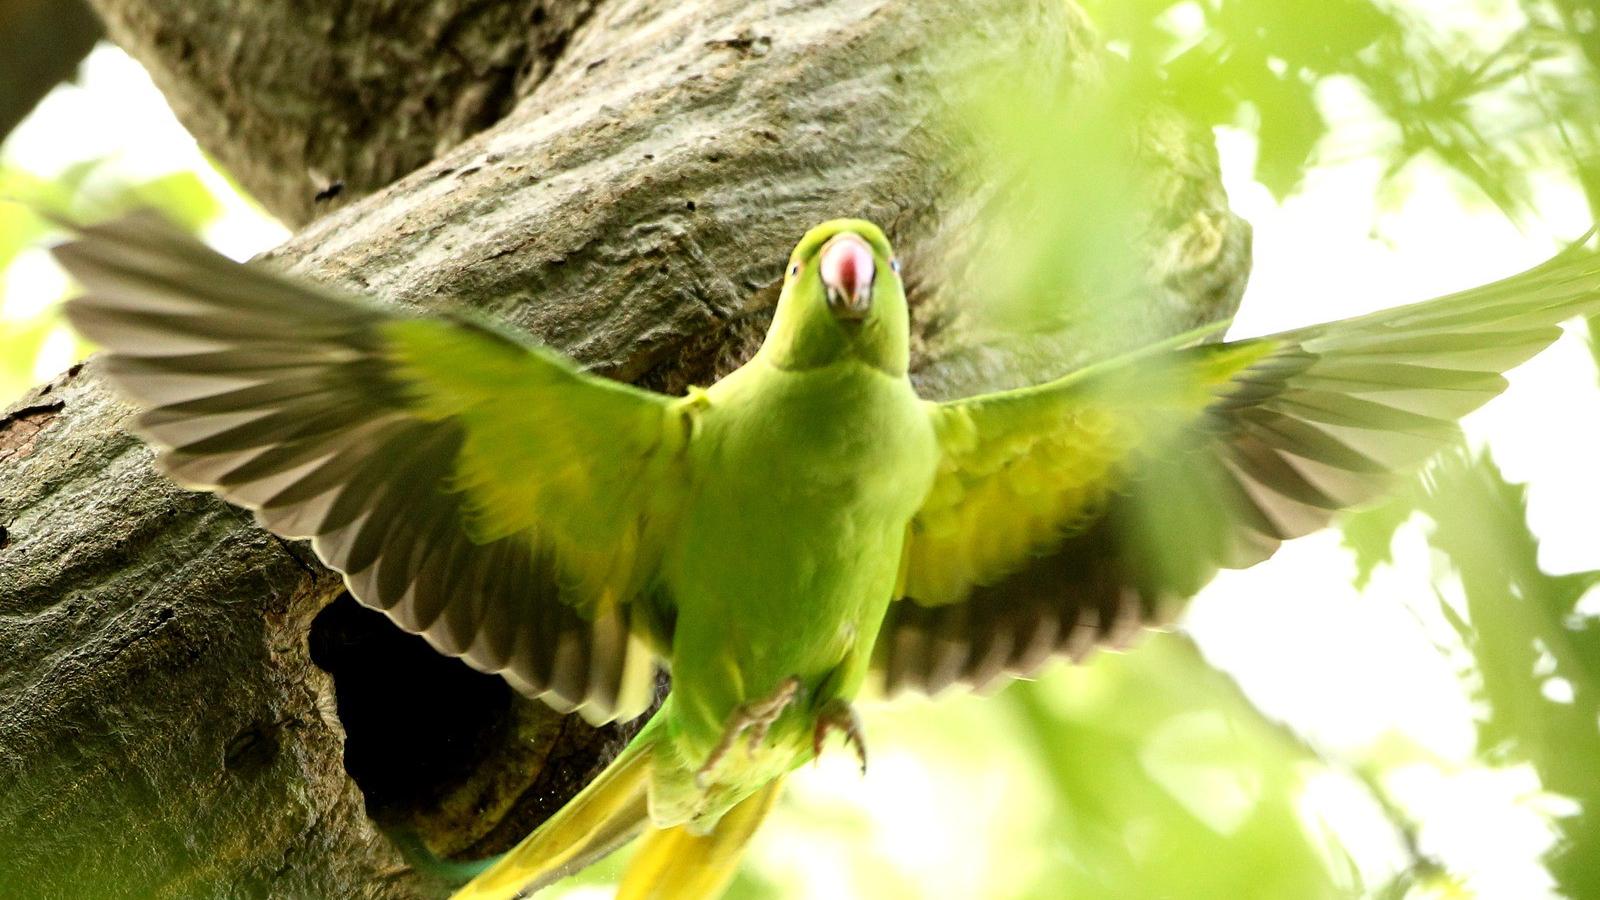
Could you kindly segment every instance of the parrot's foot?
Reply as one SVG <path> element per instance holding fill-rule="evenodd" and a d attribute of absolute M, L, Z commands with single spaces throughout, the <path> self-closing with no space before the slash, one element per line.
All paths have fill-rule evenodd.
<path fill-rule="evenodd" d="M 830 733 L 837 730 L 843 733 L 847 744 L 854 749 L 860 763 L 861 773 L 865 776 L 867 769 L 867 754 L 862 723 L 854 707 L 844 700 L 836 698 L 827 703 L 821 711 L 814 726 L 813 739 L 814 758 L 820 758 L 824 743 Z"/>
<path fill-rule="evenodd" d="M 712 773 L 743 733 L 748 732 L 748 746 L 752 752 L 757 749 L 766 736 L 772 724 L 797 695 L 801 685 L 799 678 L 792 676 L 781 681 L 774 693 L 766 699 L 748 702 L 736 708 L 725 727 L 724 732 L 705 763 L 695 774 L 696 786 L 703 791 L 709 786 Z"/>

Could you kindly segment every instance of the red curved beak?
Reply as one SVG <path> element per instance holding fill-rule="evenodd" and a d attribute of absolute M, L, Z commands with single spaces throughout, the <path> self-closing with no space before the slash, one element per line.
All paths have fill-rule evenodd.
<path fill-rule="evenodd" d="M 820 276 L 826 288 L 829 307 L 840 317 L 856 319 L 863 318 L 870 309 L 872 288 L 875 275 L 875 261 L 870 248 L 864 240 L 853 233 L 845 232 L 834 237 L 823 249 L 820 261 Z"/>

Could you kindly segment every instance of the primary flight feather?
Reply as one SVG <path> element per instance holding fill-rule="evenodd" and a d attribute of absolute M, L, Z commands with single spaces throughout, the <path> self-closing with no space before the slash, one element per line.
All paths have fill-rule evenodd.
<path fill-rule="evenodd" d="M 505 899 L 547 884 L 647 830 L 619 898 L 698 898 L 718 895 L 787 775 L 839 732 L 866 764 L 865 742 L 851 702 L 867 681 L 932 693 L 957 683 L 983 688 L 1160 622 L 1220 568 L 1248 566 L 1369 498 L 1457 436 L 1456 421 L 1504 388 L 1503 373 L 1553 342 L 1563 319 L 1600 312 L 1600 255 L 1578 248 L 1500 283 L 1351 320 L 1238 342 L 1204 343 L 1219 327 L 1200 331 L 1033 387 L 936 404 L 918 398 L 908 379 L 908 313 L 897 263 L 884 233 L 864 220 L 834 220 L 810 230 L 793 251 L 771 330 L 753 360 L 710 387 L 675 399 L 588 375 L 559 355 L 467 320 L 405 314 L 225 259 L 152 216 L 134 216 L 87 228 L 54 252 L 85 289 L 66 309 L 73 326 L 106 349 L 102 370 L 144 410 L 137 423 L 173 479 L 250 508 L 267 529 L 306 539 L 356 596 L 445 653 L 504 677 L 522 692 L 597 722 L 637 716 L 649 703 L 656 665 L 670 669 L 673 689 L 657 714 L 597 780 L 457 896 Z"/>

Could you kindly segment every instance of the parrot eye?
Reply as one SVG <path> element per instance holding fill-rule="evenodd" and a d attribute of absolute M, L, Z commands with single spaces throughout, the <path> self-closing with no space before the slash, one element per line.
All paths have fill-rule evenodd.
<path fill-rule="evenodd" d="M 797 263 L 791 267 L 789 275 L 792 277 L 797 277 L 800 273 L 801 266 Z"/>
<path fill-rule="evenodd" d="M 890 266 L 893 272 L 898 275 L 902 269 L 897 258 L 892 258 L 890 261 Z"/>

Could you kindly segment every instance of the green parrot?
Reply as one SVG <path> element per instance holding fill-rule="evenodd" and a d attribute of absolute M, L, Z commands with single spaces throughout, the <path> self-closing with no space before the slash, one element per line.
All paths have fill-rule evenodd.
<path fill-rule="evenodd" d="M 908 377 L 908 309 L 898 263 L 884 232 L 864 220 L 832 220 L 808 231 L 792 252 L 771 329 L 751 361 L 713 385 L 676 399 L 586 374 L 573 362 L 478 322 L 391 310 L 221 257 L 157 219 L 136 216 L 86 228 L 54 252 L 85 292 L 66 307 L 76 330 L 105 349 L 100 370 L 146 410 L 136 421 L 173 479 L 249 508 L 267 529 L 311 544 L 355 596 L 437 647 L 553 706 L 597 722 L 635 717 L 648 706 L 658 665 L 671 671 L 671 693 L 636 738 L 594 782 L 456 896 L 510 899 L 567 875 L 642 832 L 646 835 L 619 889 L 624 900 L 717 897 L 788 774 L 839 734 L 866 763 L 865 739 L 852 700 L 873 683 L 888 692 L 990 686 L 1162 623 L 1220 568 L 1247 567 L 1371 497 L 1457 436 L 1456 420 L 1503 390 L 1502 373 L 1550 345 L 1566 318 L 1600 312 L 1600 254 L 1575 248 L 1522 275 L 1444 298 L 1267 337 L 1214 343 L 1220 324 L 1030 387 L 942 403 L 920 399 Z"/>

